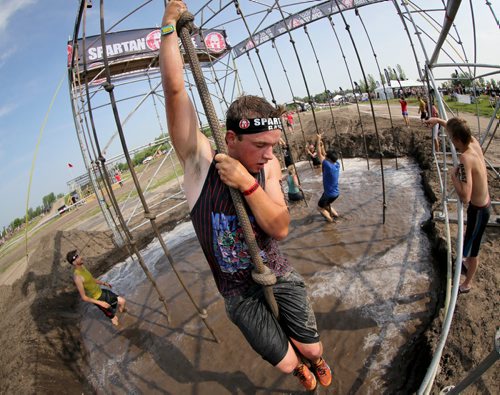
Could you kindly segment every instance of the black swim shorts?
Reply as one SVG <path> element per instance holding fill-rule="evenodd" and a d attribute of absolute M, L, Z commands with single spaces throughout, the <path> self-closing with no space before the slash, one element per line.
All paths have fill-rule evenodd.
<path fill-rule="evenodd" d="M 106 309 L 100 306 L 101 305 L 96 305 L 107 317 L 111 319 L 115 316 L 118 303 L 117 295 L 111 291 L 107 289 L 102 289 L 102 291 L 101 295 L 98 299 L 99 301 L 103 301 L 108 303 L 110 306 L 110 308 Z"/>
<path fill-rule="evenodd" d="M 318 206 L 322 208 L 326 208 L 338 198 L 338 195 L 334 197 L 329 197 L 324 194 L 326 193 L 323 193 L 319 201 L 318 202 Z"/>
<path fill-rule="evenodd" d="M 467 212 L 467 223 L 463 246 L 463 257 L 477 257 L 479 252 L 482 237 L 489 220 L 491 203 L 489 203 L 483 207 L 477 207 L 470 203 Z"/>
<path fill-rule="evenodd" d="M 292 338 L 302 343 L 311 344 L 319 342 L 319 336 L 313 310 L 307 294 L 303 278 L 293 270 L 278 279 L 273 288 L 274 295 L 279 309 L 279 322 L 273 315 L 266 302 L 262 287 L 258 285 L 253 286 L 241 296 L 236 296 L 225 299 L 226 311 L 233 323 L 237 325 L 253 349 L 275 367 L 285 356 L 288 350 L 288 339 Z"/>

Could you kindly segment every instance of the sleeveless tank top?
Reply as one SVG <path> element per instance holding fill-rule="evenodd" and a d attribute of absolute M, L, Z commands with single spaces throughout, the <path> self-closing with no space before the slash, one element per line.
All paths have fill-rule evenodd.
<path fill-rule="evenodd" d="M 214 279 L 220 293 L 225 297 L 241 295 L 254 283 L 251 277 L 253 266 L 240 224 L 231 197 L 229 188 L 221 181 L 213 160 L 211 164 L 200 195 L 190 214 L 194 228 L 205 256 L 213 273 Z M 285 274 L 292 269 L 286 259 L 279 250 L 276 240 L 269 236 L 259 227 L 245 202 L 245 207 L 252 225 L 263 262 L 279 277 Z M 265 178 L 263 168 L 256 178 L 260 185 L 265 189 Z"/>
<path fill-rule="evenodd" d="M 299 193 L 300 191 L 298 187 L 296 185 L 293 179 L 293 176 L 289 175 L 288 175 L 288 193 L 295 194 Z"/>
<path fill-rule="evenodd" d="M 83 267 L 74 269 L 74 273 L 82 277 L 83 279 L 83 284 L 86 295 L 90 298 L 97 299 L 101 296 L 102 292 L 101 288 L 98 285 L 92 275 L 85 267 Z"/>

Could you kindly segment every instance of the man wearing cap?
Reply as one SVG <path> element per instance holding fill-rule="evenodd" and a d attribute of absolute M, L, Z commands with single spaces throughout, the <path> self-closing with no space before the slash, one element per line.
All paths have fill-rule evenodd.
<path fill-rule="evenodd" d="M 111 284 L 95 279 L 85 266 L 82 257 L 78 254 L 76 250 L 69 251 L 66 257 L 68 262 L 74 266 L 74 281 L 82 300 L 85 302 L 92 303 L 98 307 L 111 321 L 117 327 L 119 323 L 116 313 L 117 307 L 119 312 L 125 312 L 125 299 L 122 297 L 117 295 L 109 289 L 99 287 L 100 284 L 108 288 L 112 288 Z"/>
<path fill-rule="evenodd" d="M 226 114 L 226 139 L 228 155 L 217 153 L 213 150 L 206 136 L 200 132 L 195 111 L 185 89 L 182 58 L 180 54 L 175 26 L 181 14 L 187 10 L 183 1 L 170 1 L 166 7 L 161 30 L 160 65 L 165 96 L 169 134 L 184 171 L 184 187 L 193 225 L 212 272 L 219 291 L 224 298 L 227 313 L 232 322 L 237 325 L 256 352 L 284 373 L 294 373 L 307 390 L 315 388 L 318 380 L 327 387 L 331 381 L 331 370 L 322 358 L 323 349 L 318 334 L 314 314 L 307 296 L 303 279 L 290 265 L 277 246 L 277 241 L 287 237 L 290 218 L 280 185 L 281 173 L 279 162 L 273 154 L 273 148 L 280 140 L 282 113 L 259 96 L 242 96 L 232 103 Z M 237 189 L 242 193 L 263 261 L 278 278 L 273 290 L 279 309 L 280 321 L 275 318 L 266 304 L 262 289 L 251 277 L 252 261 L 227 187 Z M 300 361 L 291 343 L 311 363 L 311 369 Z"/>

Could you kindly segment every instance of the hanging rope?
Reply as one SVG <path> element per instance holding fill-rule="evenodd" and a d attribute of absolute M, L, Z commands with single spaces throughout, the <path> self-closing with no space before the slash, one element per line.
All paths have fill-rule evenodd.
<path fill-rule="evenodd" d="M 286 68 L 285 67 L 281 56 L 274 39 L 272 41 L 272 46 L 275 50 L 276 52 L 282 67 L 287 83 L 289 87 L 292 98 L 294 101 L 295 95 L 291 85 Z M 297 115 L 299 122 L 301 133 L 303 138 L 304 146 L 305 148 L 307 145 L 307 143 L 303 126 L 300 114 L 301 113 L 297 112 Z M 312 162 L 311 164 L 311 159 L 308 155 L 307 159 L 311 167 L 311 169 L 313 169 Z M 284 129 L 286 142 L 288 145 L 288 139 L 285 131 Z"/>
<path fill-rule="evenodd" d="M 358 60 L 359 66 L 360 66 L 364 81 L 367 89 L 368 97 L 372 114 L 377 142 L 379 150 L 379 158 L 380 162 L 382 183 L 383 203 L 383 222 L 385 225 L 385 213 L 387 206 L 386 201 L 385 184 L 383 156 L 376 118 L 373 105 L 373 102 L 370 94 L 367 80 L 363 65 L 357 47 L 350 29 L 350 26 L 348 25 L 343 12 L 340 8 L 338 0 L 335 0 L 341 16 L 344 22 L 345 26 L 350 38 Z"/>
<path fill-rule="evenodd" d="M 394 127 L 391 110 L 388 98 L 386 92 L 386 88 L 383 75 L 379 64 L 377 55 L 373 46 L 372 41 L 358 8 L 355 8 L 355 13 L 358 17 L 362 25 L 367 38 L 370 45 L 381 81 L 383 88 L 384 94 L 389 115 L 391 125 L 391 129 L 394 133 Z M 396 154 L 395 158 L 396 170 L 398 170 L 399 143 L 399 131 L 396 134 L 396 143 L 395 141 Z"/>
<path fill-rule="evenodd" d="M 304 31 L 307 37 L 313 52 L 316 61 L 323 85 L 325 93 L 327 96 L 328 104 L 333 126 L 334 134 L 338 144 L 339 148 L 339 154 L 343 170 L 344 170 L 344 166 L 342 150 L 341 142 L 339 138 L 338 132 L 336 126 L 335 120 L 329 94 L 324 77 L 320 63 L 316 52 L 315 47 L 311 38 L 308 31 L 307 26 L 304 26 Z"/>
<path fill-rule="evenodd" d="M 302 63 L 297 50 L 293 37 L 289 28 L 285 22 L 284 26 L 286 29 L 289 39 L 289 40 L 292 45 L 296 58 L 298 64 L 301 72 L 302 77 L 306 90 L 310 107 L 312 112 L 314 122 L 316 134 L 319 134 L 319 130 L 315 112 L 314 105 L 305 74 L 303 68 Z M 285 20 L 285 16 L 278 0 L 276 4 L 279 11 L 282 19 Z"/>
<path fill-rule="evenodd" d="M 181 41 L 191 68 L 206 115 L 213 134 L 217 149 L 219 153 L 227 154 L 227 149 L 217 116 L 204 78 L 201 69 L 194 46 L 191 39 L 190 32 L 194 28 L 193 23 L 194 17 L 189 12 L 185 12 L 181 17 L 177 24 L 177 30 L 180 34 Z M 230 187 L 230 192 L 244 235 L 255 269 L 252 273 L 252 277 L 255 282 L 263 286 L 264 293 L 268 304 L 275 316 L 279 317 L 278 307 L 273 292 L 272 285 L 276 283 L 276 278 L 274 274 L 263 262 L 260 256 L 260 251 L 257 244 L 254 233 L 244 206 L 243 199 L 238 191 Z"/>
<path fill-rule="evenodd" d="M 273 38 L 271 46 L 275 49 L 281 64 L 286 81 L 290 89 L 290 93 L 292 96 L 292 98 L 295 97 L 290 80 L 284 64 L 275 42 Z M 287 131 L 283 128 L 283 134 L 285 137 L 285 143 L 288 147 L 288 151 L 290 155 L 290 159 L 292 160 L 292 164 L 295 171 L 295 174 L 300 184 L 299 172 L 297 170 L 297 166 L 295 166 L 295 160 L 293 157 L 292 150 L 288 139 L 288 135 Z M 304 146 L 307 144 L 306 137 L 304 133 L 304 129 L 302 126 L 302 121 L 298 112 L 297 115 L 297 119 L 299 120 L 300 130 L 302 134 L 302 138 L 304 142 Z M 306 198 L 304 192 L 301 187 L 300 192 L 302 193 L 302 197 L 307 206 L 308 206 Z M 307 157 L 309 164 L 312 168 L 311 158 Z"/>
<path fill-rule="evenodd" d="M 111 74 L 107 54 L 105 50 L 103 53 L 103 61 L 106 72 L 106 81 L 104 85 L 105 90 L 109 93 L 110 101 L 118 131 L 124 154 L 128 164 L 133 181 L 144 209 L 144 218 L 149 219 L 152 228 L 169 262 L 174 273 L 205 325 L 212 335 L 215 341 L 219 342 L 213 330 L 207 322 L 208 315 L 206 310 L 200 308 L 192 296 L 190 292 L 176 268 L 172 257 L 160 232 L 155 220 L 157 216 L 150 212 L 148 205 L 145 199 L 131 160 L 123 131 L 113 91 L 114 87 L 111 81 Z M 100 0 L 100 17 L 101 39 L 102 47 L 106 49 L 106 40 L 104 22 L 104 0 Z M 124 229 L 129 238 L 130 244 L 134 249 L 143 270 L 146 267 L 127 227 L 125 225 Z M 161 295 L 152 276 L 150 280 L 157 290 L 157 292 Z M 159 298 L 164 305 L 167 312 L 168 312 L 164 297 Z M 104 158 L 100 155 L 100 161 L 105 162 Z M 110 182 L 108 174 L 105 181 Z M 116 203 L 113 192 L 112 194 L 114 203 Z"/>
<path fill-rule="evenodd" d="M 333 31 L 340 49 L 344 62 L 348 76 L 351 86 L 358 114 L 360 128 L 361 128 L 363 143 L 365 151 L 365 155 L 368 171 L 370 168 L 368 153 L 368 150 L 365 133 L 358 101 L 355 90 L 352 77 L 350 71 L 344 51 L 333 22 L 332 15 L 329 15 L 328 18 L 331 27 Z M 341 88 L 339 89 L 343 92 Z"/>

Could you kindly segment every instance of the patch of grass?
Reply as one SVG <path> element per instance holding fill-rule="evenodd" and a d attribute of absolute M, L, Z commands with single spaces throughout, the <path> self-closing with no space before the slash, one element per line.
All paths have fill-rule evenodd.
<path fill-rule="evenodd" d="M 490 103 L 489 96 L 483 95 L 478 98 L 477 109 L 475 103 L 470 104 L 460 103 L 451 99 L 450 97 L 446 97 L 446 103 L 452 110 L 460 112 L 465 112 L 475 114 L 479 114 L 480 116 L 491 117 L 494 112 L 494 107 Z"/>
<path fill-rule="evenodd" d="M 491 117 L 494 111 L 494 107 L 490 103 L 489 97 L 485 95 L 482 95 L 476 99 L 478 100 L 477 110 L 475 102 L 471 104 L 459 103 L 453 99 L 449 96 L 446 96 L 445 99 L 446 104 L 455 112 L 463 112 L 470 113 L 476 115 L 478 112 L 480 116 Z M 415 98 L 405 98 L 409 105 L 414 105 L 418 106 L 418 100 Z M 388 101 L 392 104 L 399 104 L 399 99 L 391 99 Z"/>
<path fill-rule="evenodd" d="M 176 177 L 176 172 L 177 174 L 178 176 L 182 176 L 184 174 L 183 171 L 182 167 L 180 164 L 176 164 L 175 171 L 177 172 L 172 171 L 171 173 L 164 176 L 158 179 L 151 185 L 149 189 L 152 190 L 168 182 Z"/>

